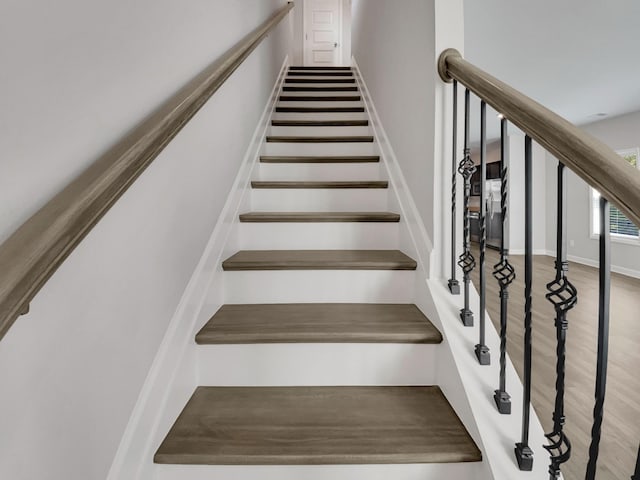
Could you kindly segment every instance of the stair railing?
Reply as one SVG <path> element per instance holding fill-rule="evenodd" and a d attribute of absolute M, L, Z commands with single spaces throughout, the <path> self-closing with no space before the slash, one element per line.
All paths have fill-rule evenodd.
<path fill-rule="evenodd" d="M 595 398 L 589 455 L 585 479 L 595 480 L 602 425 L 606 387 L 609 324 L 610 266 L 610 235 L 609 202 L 614 203 L 635 225 L 640 225 L 640 173 L 611 149 L 553 112 L 463 59 L 456 49 L 447 49 L 440 55 L 438 65 L 439 74 L 444 81 L 453 84 L 453 126 L 451 274 L 448 284 L 452 294 L 460 294 L 460 287 L 456 278 L 456 252 L 460 250 L 456 242 L 456 173 L 461 175 L 463 182 L 463 228 L 461 245 L 462 251 L 457 262 L 463 273 L 464 307 L 459 315 L 465 326 L 473 326 L 473 314 L 469 306 L 469 282 L 476 263 L 470 249 L 470 224 L 469 203 L 471 177 L 479 167 L 481 191 L 480 208 L 479 308 L 479 342 L 474 349 L 480 365 L 489 365 L 490 353 L 485 343 L 485 304 L 486 294 L 485 261 L 487 212 L 485 203 L 486 159 L 486 105 L 493 107 L 501 117 L 501 205 L 503 223 L 508 212 L 507 168 L 504 164 L 508 121 L 512 123 L 525 133 L 524 168 L 525 251 L 524 256 L 524 353 L 522 437 L 515 445 L 514 452 L 520 469 L 527 472 L 533 468 L 533 452 L 529 445 L 529 433 L 531 392 L 533 240 L 532 141 L 536 142 L 557 158 L 557 216 L 555 278 L 548 283 L 546 298 L 555 308 L 556 344 L 556 390 L 552 431 L 546 435 L 549 441 L 545 448 L 550 454 L 549 476 L 551 480 L 560 478 L 562 465 L 571 457 L 571 443 L 564 430 L 565 419 L 564 407 L 566 340 L 568 325 L 568 314 L 577 302 L 578 292 L 569 279 L 567 255 L 567 202 L 566 169 L 570 169 L 600 193 L 599 245 L 599 312 L 597 364 Z M 510 263 L 503 232 L 500 244 L 500 261 L 494 267 L 493 274 L 500 288 L 500 370 L 497 389 L 494 395 L 495 406 L 501 414 L 511 414 L 511 404 L 505 379 L 506 361 L 507 315 L 510 284 L 514 281 L 516 272 Z M 471 159 L 469 142 L 470 92 L 480 98 L 480 156 L 478 165 Z M 457 164 L 458 84 L 465 86 L 463 159 Z M 639 479 L 640 450 L 633 480 Z"/>
<path fill-rule="evenodd" d="M 92 228 L 231 75 L 260 44 L 265 37 L 285 18 L 294 6 L 294 2 L 289 2 L 215 61 L 125 138 L 95 162 L 30 218 L 0 246 L 0 341 L 19 316 L 28 313 L 30 301 Z"/>

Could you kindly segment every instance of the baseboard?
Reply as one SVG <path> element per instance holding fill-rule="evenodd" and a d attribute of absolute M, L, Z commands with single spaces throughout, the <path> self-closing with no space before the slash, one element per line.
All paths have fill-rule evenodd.
<path fill-rule="evenodd" d="M 409 189 L 396 156 L 387 136 L 355 57 L 352 60 L 352 66 L 370 122 L 370 126 L 380 152 L 381 162 L 385 169 L 391 187 L 389 191 L 395 193 L 395 198 L 391 198 L 390 207 L 396 208 L 401 215 L 401 222 L 400 247 L 405 253 L 414 256 L 420 267 L 428 276 L 432 262 L 433 243 L 428 234 Z"/>
<path fill-rule="evenodd" d="M 289 62 L 288 55 L 282 65 L 277 79 L 240 167 L 229 196 L 200 260 L 181 298 L 150 369 L 128 422 L 106 480 L 138 480 L 151 478 L 153 452 L 157 445 L 166 425 L 170 425 L 197 384 L 194 333 L 201 324 L 207 321 L 211 311 L 222 303 L 222 296 L 210 292 L 221 292 L 223 288 L 213 288 L 221 279 L 220 265 L 227 244 L 238 224 L 238 214 L 247 194 L 252 173 L 258 162 L 259 155 Z"/>
<path fill-rule="evenodd" d="M 611 270 L 612 272 L 627 276 L 633 278 L 640 279 L 640 271 L 635 270 L 615 265 L 611 265 Z M 570 262 L 574 262 L 583 265 L 598 268 L 600 263 L 596 260 L 572 255 L 568 255 L 567 258 Z M 553 257 L 557 256 L 555 251 L 547 251 L 546 255 Z"/>
<path fill-rule="evenodd" d="M 544 249 L 534 249 L 532 253 L 534 254 L 532 255 L 549 255 L 550 253 L 548 250 Z M 509 254 L 512 255 L 523 255 L 525 254 L 525 250 L 523 249 L 509 249 Z"/>

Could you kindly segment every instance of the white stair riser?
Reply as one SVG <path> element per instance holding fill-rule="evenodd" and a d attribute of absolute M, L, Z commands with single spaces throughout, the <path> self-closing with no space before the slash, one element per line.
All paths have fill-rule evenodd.
<path fill-rule="evenodd" d="M 265 142 L 264 149 L 264 155 L 273 156 L 304 156 L 308 155 L 325 156 L 342 156 L 365 155 L 378 155 L 378 150 L 376 144 L 371 142 L 356 142 L 334 143 L 276 143 L 272 142 L 268 143 Z"/>
<path fill-rule="evenodd" d="M 348 107 L 363 107 L 363 101 L 279 101 L 276 107 L 311 107 L 315 108 Z"/>
<path fill-rule="evenodd" d="M 355 83 L 334 83 L 336 82 L 328 83 L 306 83 L 293 82 L 289 83 L 285 83 L 284 86 L 299 87 L 319 87 L 323 88 L 332 87 L 352 87 L 358 85 Z M 287 93 L 289 92 L 284 92 Z"/>
<path fill-rule="evenodd" d="M 355 96 L 361 96 L 361 93 L 358 91 L 281 91 L 279 96 L 292 96 L 315 97 L 332 97 Z"/>
<path fill-rule="evenodd" d="M 478 480 L 478 468 L 476 463 L 463 463 L 459 464 L 412 464 L 380 465 L 333 465 L 299 466 L 193 466 L 171 465 L 155 465 L 155 471 L 154 480 L 390 480 Z"/>
<path fill-rule="evenodd" d="M 413 296 L 415 271 L 345 270 L 325 270 L 317 271 L 303 270 L 293 271 L 232 271 L 224 273 L 225 291 L 225 304 L 261 303 L 411 303 Z"/>
<path fill-rule="evenodd" d="M 251 207 L 253 211 L 270 212 L 284 212 L 291 211 L 314 212 L 379 211 L 387 211 L 388 201 L 388 189 L 377 189 L 251 189 Z"/>
<path fill-rule="evenodd" d="M 381 180 L 381 170 L 380 163 L 376 162 L 369 163 L 322 164 L 302 163 L 297 164 L 265 163 L 259 165 L 259 180 L 272 180 L 327 181 L 376 180 Z"/>
<path fill-rule="evenodd" d="M 344 223 L 241 223 L 239 231 L 240 250 L 309 249 L 398 249 L 399 239 L 399 223 L 366 223 L 346 222 Z"/>
<path fill-rule="evenodd" d="M 287 75 L 286 79 L 295 80 L 333 80 L 331 81 L 340 80 L 352 80 L 354 79 L 353 75 L 340 75 L 336 76 L 332 75 L 323 75 L 315 74 L 309 73 L 311 74 L 299 75 Z"/>
<path fill-rule="evenodd" d="M 355 71 L 347 69 L 339 69 L 325 68 L 321 68 L 310 70 L 291 68 L 287 71 L 287 75 L 290 75 L 292 73 L 307 73 L 312 76 L 319 73 L 336 73 L 334 72 L 349 74 L 353 75 Z M 296 66 L 291 66 L 294 67 Z"/>
<path fill-rule="evenodd" d="M 310 113 L 288 112 L 274 112 L 272 119 L 283 120 L 364 120 L 368 119 L 366 112 L 314 112 Z"/>
<path fill-rule="evenodd" d="M 271 126 L 269 135 L 282 136 L 371 136 L 372 134 L 371 129 L 367 126 Z"/>
<path fill-rule="evenodd" d="M 416 344 L 387 344 L 361 343 L 343 344 L 310 343 L 302 344 L 200 345 L 197 350 L 198 364 L 198 386 L 325 386 L 396 385 L 434 385 L 436 380 L 436 345 Z"/>

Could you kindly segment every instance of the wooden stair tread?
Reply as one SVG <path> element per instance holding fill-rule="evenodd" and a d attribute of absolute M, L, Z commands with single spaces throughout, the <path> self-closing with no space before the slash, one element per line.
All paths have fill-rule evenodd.
<path fill-rule="evenodd" d="M 331 222 L 399 222 L 400 218 L 399 214 L 387 212 L 250 212 L 240 215 L 240 221 L 250 223 L 308 223 Z"/>
<path fill-rule="evenodd" d="M 379 156 L 260 156 L 260 163 L 317 163 L 321 164 L 334 163 L 377 163 L 381 160 Z"/>
<path fill-rule="evenodd" d="M 154 456 L 155 463 L 172 464 L 239 465 L 391 464 L 410 463 L 449 463 L 481 461 L 482 455 L 438 386 L 416 387 L 368 387 L 201 387 L 197 388 Z"/>
<path fill-rule="evenodd" d="M 284 126 L 299 127 L 303 126 L 318 127 L 342 126 L 346 127 L 353 126 L 369 126 L 369 120 L 272 120 L 272 126 Z"/>
<path fill-rule="evenodd" d="M 222 306 L 196 336 L 196 343 L 201 344 L 301 343 L 416 343 L 437 344 L 442 342 L 442 335 L 415 305 L 405 304 L 304 304 L 225 305 Z"/>
<path fill-rule="evenodd" d="M 265 270 L 416 270 L 417 262 L 398 250 L 241 250 L 223 262 L 222 266 L 225 271 Z"/>
<path fill-rule="evenodd" d="M 388 181 L 300 181 L 295 180 L 291 181 L 251 181 L 252 188 L 259 189 L 369 189 L 388 188 Z"/>
<path fill-rule="evenodd" d="M 331 102 L 342 101 L 360 101 L 362 100 L 361 96 L 357 95 L 351 96 L 322 96 L 316 95 L 310 96 L 281 95 L 279 98 L 280 101 L 298 101 L 302 102 L 311 101 L 327 101 Z"/>
<path fill-rule="evenodd" d="M 303 86 L 284 86 L 282 91 L 289 92 L 339 92 L 358 92 L 358 86 L 329 86 L 325 87 Z"/>
<path fill-rule="evenodd" d="M 276 107 L 276 113 L 364 113 L 365 111 L 364 107 L 285 107 L 280 106 Z"/>
<path fill-rule="evenodd" d="M 349 83 L 353 84 L 357 82 L 352 78 L 336 77 L 338 78 L 319 78 L 315 79 L 303 78 L 285 78 L 285 83 L 296 83 L 303 84 L 307 83 L 314 84 L 338 84 Z"/>
<path fill-rule="evenodd" d="M 268 143 L 371 143 L 375 140 L 373 136 L 274 136 L 270 135 L 265 138 Z"/>

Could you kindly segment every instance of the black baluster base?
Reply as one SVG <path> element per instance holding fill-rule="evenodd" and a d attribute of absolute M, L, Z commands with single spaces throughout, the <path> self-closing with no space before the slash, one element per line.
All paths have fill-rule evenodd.
<path fill-rule="evenodd" d="M 508 415 L 511 414 L 511 398 L 509 394 L 505 391 L 495 390 L 494 395 L 494 400 L 497 408 L 500 414 Z"/>
<path fill-rule="evenodd" d="M 462 322 L 465 327 L 473 327 L 474 323 L 474 321 L 473 312 L 463 309 L 460 312 L 460 318 Z"/>
<path fill-rule="evenodd" d="M 489 348 L 485 345 L 481 345 L 479 344 L 475 346 L 475 353 L 480 365 L 487 366 L 485 365 L 490 365 L 490 353 Z"/>
<path fill-rule="evenodd" d="M 528 445 L 524 445 L 521 443 L 517 443 L 514 450 L 520 471 L 532 471 L 533 467 L 533 452 Z"/>
<path fill-rule="evenodd" d="M 448 282 L 448 287 L 450 291 L 451 294 L 455 295 L 459 295 L 460 293 L 460 285 L 458 281 L 459 280 L 451 279 Z"/>

